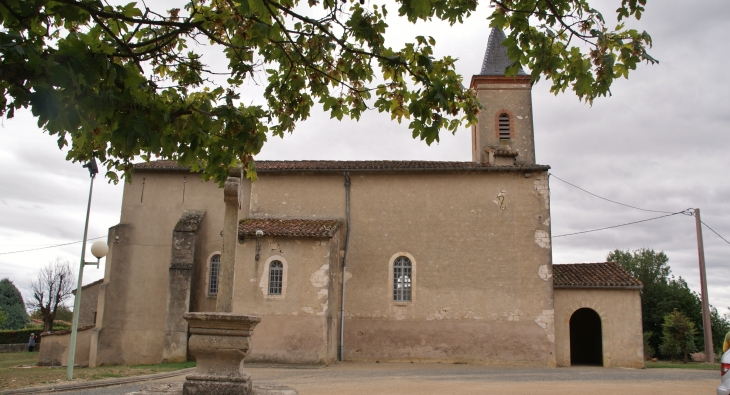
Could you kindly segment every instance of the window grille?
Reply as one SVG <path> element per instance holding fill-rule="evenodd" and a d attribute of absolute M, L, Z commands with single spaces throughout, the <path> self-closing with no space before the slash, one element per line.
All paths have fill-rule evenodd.
<path fill-rule="evenodd" d="M 510 122 L 511 122 L 509 115 L 505 113 L 500 114 L 498 119 L 499 135 L 499 139 L 511 139 L 511 126 Z"/>
<path fill-rule="evenodd" d="M 269 267 L 269 295 L 282 295 L 283 273 L 283 264 L 279 261 L 272 261 Z"/>
<path fill-rule="evenodd" d="M 210 265 L 209 287 L 208 291 L 209 295 L 217 295 L 220 270 L 220 255 L 216 254 L 211 258 Z"/>
<path fill-rule="evenodd" d="M 393 301 L 400 301 L 411 302 L 412 271 L 411 261 L 407 257 L 401 256 L 395 260 L 393 268 Z"/>

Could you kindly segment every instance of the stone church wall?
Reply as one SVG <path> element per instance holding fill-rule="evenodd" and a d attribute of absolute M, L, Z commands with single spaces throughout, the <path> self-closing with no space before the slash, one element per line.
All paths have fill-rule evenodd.
<path fill-rule="evenodd" d="M 555 366 L 549 213 L 547 178 L 545 172 L 397 173 L 353 173 L 351 192 L 352 229 L 346 285 L 345 360 L 414 360 L 475 361 Z M 258 216 L 301 218 L 343 218 L 346 210 L 342 175 L 261 174 L 251 190 L 251 214 Z M 410 303 L 393 303 L 389 266 L 397 255 L 410 256 L 414 264 L 413 299 Z"/>

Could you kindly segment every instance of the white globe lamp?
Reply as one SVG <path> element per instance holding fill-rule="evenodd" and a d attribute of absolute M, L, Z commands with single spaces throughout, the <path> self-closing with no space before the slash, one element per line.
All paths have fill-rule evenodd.
<path fill-rule="evenodd" d="M 94 242 L 91 247 L 91 252 L 97 259 L 101 259 L 107 255 L 109 251 L 109 247 L 105 241 L 100 240 L 95 242 Z"/>

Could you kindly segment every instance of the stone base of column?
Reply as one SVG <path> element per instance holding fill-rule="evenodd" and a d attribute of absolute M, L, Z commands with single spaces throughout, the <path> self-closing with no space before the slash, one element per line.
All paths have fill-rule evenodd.
<path fill-rule="evenodd" d="M 183 383 L 167 383 L 165 384 L 154 384 L 146 387 L 140 391 L 126 394 L 128 395 L 181 395 L 183 392 Z M 283 386 L 253 386 L 251 394 L 254 395 L 298 395 L 298 392 L 294 388 Z"/>
<path fill-rule="evenodd" d="M 250 350 L 251 338 L 254 327 L 260 322 L 260 318 L 251 316 L 229 313 L 185 313 L 184 318 L 188 323 L 191 336 L 188 342 L 188 350 L 196 358 L 196 369 L 194 373 L 187 376 L 182 391 L 182 395 L 249 395 L 253 394 L 251 379 L 243 370 L 243 360 Z"/>
<path fill-rule="evenodd" d="M 244 395 L 253 394 L 252 389 L 252 383 L 250 378 L 247 374 L 242 377 L 230 377 L 222 378 L 218 376 L 208 376 L 188 375 L 183 386 L 183 395 L 205 395 L 209 394 L 224 395 Z"/>

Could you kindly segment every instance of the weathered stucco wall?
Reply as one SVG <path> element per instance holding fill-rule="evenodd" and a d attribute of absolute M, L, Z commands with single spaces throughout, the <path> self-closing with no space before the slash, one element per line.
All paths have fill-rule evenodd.
<path fill-rule="evenodd" d="M 201 247 L 196 250 L 196 257 L 206 256 L 220 247 L 224 208 L 222 191 L 215 182 L 203 182 L 198 176 L 185 172 L 168 171 L 164 172 L 138 171 L 130 184 L 125 184 L 120 224 L 110 230 L 110 251 L 107 261 L 102 294 L 99 298 L 99 311 L 104 310 L 94 347 L 98 352 L 93 358 L 95 364 L 155 363 L 161 362 L 164 338 L 169 271 L 171 256 L 172 231 L 185 209 L 205 209 L 206 213 L 199 235 Z M 198 300 L 196 308 L 209 308 Z"/>
<path fill-rule="evenodd" d="M 556 350 L 558 366 L 571 366 L 570 339 L 570 319 L 574 312 L 581 308 L 589 308 L 597 312 L 601 319 L 603 362 L 603 367 L 619 367 L 644 368 L 644 362 L 640 290 L 636 289 L 566 289 L 562 288 L 554 290 Z"/>
<path fill-rule="evenodd" d="M 97 312 L 97 305 L 99 290 L 103 279 L 83 286 L 81 296 L 79 322 L 79 326 L 84 326 L 95 325 L 95 321 Z M 76 294 L 75 289 L 72 293 Z"/>
<path fill-rule="evenodd" d="M 352 221 L 350 249 L 348 257 L 345 338 L 345 359 L 410 360 L 426 359 L 482 361 L 486 362 L 555 365 L 554 345 L 548 186 L 545 172 L 473 172 L 465 173 L 352 173 L 351 201 Z M 342 175 L 259 174 L 259 180 L 251 187 L 251 214 L 258 216 L 301 218 L 343 218 L 346 214 Z M 415 267 L 413 303 L 393 303 L 389 267 L 393 257 L 402 253 L 412 255 Z"/>
<path fill-rule="evenodd" d="M 531 83 L 516 81 L 512 83 L 496 83 L 493 78 L 490 82 L 477 80 L 475 75 L 475 79 L 472 83 L 477 91 L 477 95 L 480 101 L 485 107 L 478 116 L 478 124 L 472 130 L 473 136 L 472 155 L 475 162 L 482 163 L 487 161 L 484 149 L 488 146 L 513 149 L 519 153 L 516 159 L 516 164 L 535 164 L 535 152 L 532 114 Z M 509 113 L 512 123 L 512 140 L 499 140 L 497 128 L 497 117 L 503 112 Z"/>
<path fill-rule="evenodd" d="M 67 331 L 61 331 L 41 334 L 43 346 L 39 353 L 39 365 L 44 366 L 67 366 L 68 362 L 68 353 L 71 334 L 71 330 Z M 89 366 L 90 341 L 93 327 L 88 326 L 86 327 L 80 327 L 77 333 L 77 338 L 76 349 L 74 357 L 74 366 Z"/>
<path fill-rule="evenodd" d="M 337 268 L 331 268 L 331 253 L 337 253 L 337 236 L 333 238 L 271 237 L 245 239 L 238 247 L 236 257 L 233 312 L 258 316 L 262 319 L 255 329 L 252 339 L 252 349 L 246 361 L 269 361 L 287 363 L 331 363 L 337 356 L 328 341 L 336 330 L 333 325 L 336 321 L 338 303 Z M 276 260 L 282 262 L 284 270 L 282 295 L 268 295 L 269 263 Z M 260 245 L 259 261 L 254 260 L 257 241 Z"/>

